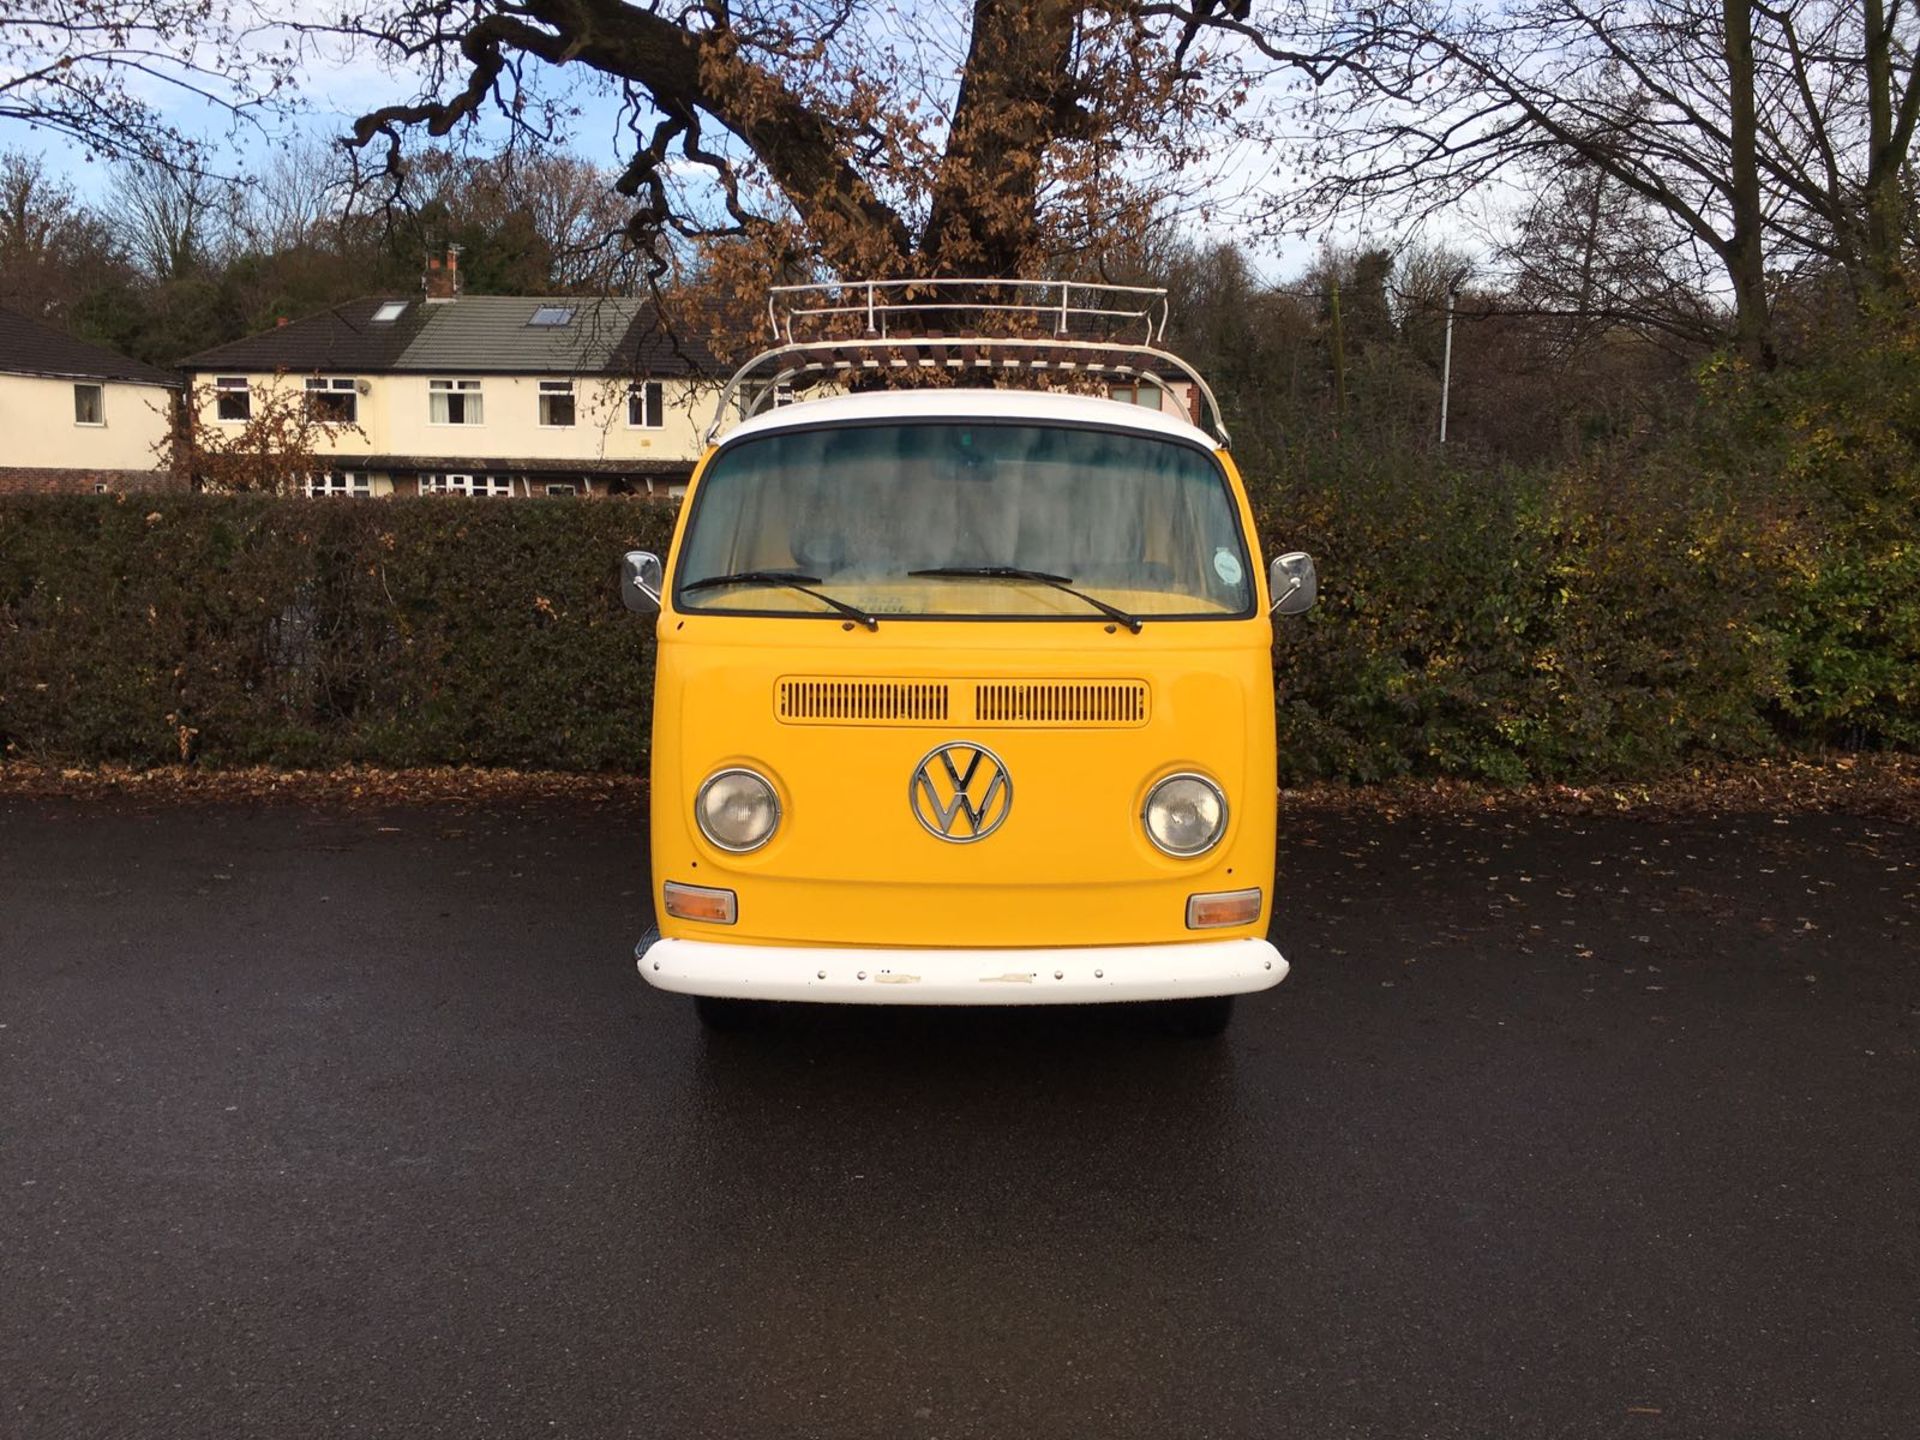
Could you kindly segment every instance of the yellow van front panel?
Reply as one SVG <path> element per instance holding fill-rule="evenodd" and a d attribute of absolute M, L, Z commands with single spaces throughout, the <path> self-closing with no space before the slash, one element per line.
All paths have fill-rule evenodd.
<path fill-rule="evenodd" d="M 1106 945 L 1265 935 L 1267 914 L 1241 928 L 1190 932 L 1184 921 L 1191 893 L 1259 887 L 1271 902 L 1275 830 L 1275 778 L 1269 621 L 1149 621 L 1138 636 L 1100 623 L 930 621 L 883 618 L 877 632 L 826 620 L 665 613 L 659 620 L 652 783 L 654 899 L 666 880 L 735 890 L 739 923 L 727 927 L 659 918 L 666 937 L 747 943 L 930 946 Z M 1012 809 L 997 832 L 968 845 L 929 834 L 911 809 L 908 786 L 921 759 L 948 740 L 985 746 L 1002 760 L 1013 786 Z M 706 776 L 729 766 L 749 766 L 774 782 L 784 813 L 773 840 L 749 856 L 730 855 L 706 842 L 693 822 L 693 796 Z M 1199 859 L 1172 859 L 1147 841 L 1140 815 L 1150 785 L 1182 770 L 1208 774 L 1226 793 L 1230 820 L 1222 843 Z M 809 713 L 797 724 L 780 682 L 818 678 L 945 685 L 956 697 L 945 722 L 915 699 L 869 707 L 867 719 Z M 1142 702 L 1012 705 L 976 718 L 974 685 L 1112 681 L 1120 692 L 1146 691 Z"/>

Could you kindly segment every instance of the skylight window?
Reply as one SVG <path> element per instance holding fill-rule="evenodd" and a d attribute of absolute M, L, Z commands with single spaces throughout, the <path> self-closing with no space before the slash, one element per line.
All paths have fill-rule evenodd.
<path fill-rule="evenodd" d="M 575 311 L 572 307 L 543 306 L 535 310 L 528 324 L 535 327 L 563 327 L 571 324 Z"/>
<path fill-rule="evenodd" d="M 398 319 L 404 312 L 407 307 L 407 301 L 389 301 L 381 304 L 372 316 L 372 320 L 377 323 L 389 323 Z"/>

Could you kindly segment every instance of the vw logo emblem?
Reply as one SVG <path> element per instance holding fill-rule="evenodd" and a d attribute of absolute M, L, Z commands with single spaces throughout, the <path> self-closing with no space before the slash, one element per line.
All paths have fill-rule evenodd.
<path fill-rule="evenodd" d="M 909 798 L 916 819 L 931 835 L 955 843 L 969 843 L 986 838 L 1002 825 L 1009 815 L 1014 795 L 1008 771 L 999 757 L 985 747 L 965 742 L 952 742 L 936 748 L 922 759 L 911 778 Z"/>

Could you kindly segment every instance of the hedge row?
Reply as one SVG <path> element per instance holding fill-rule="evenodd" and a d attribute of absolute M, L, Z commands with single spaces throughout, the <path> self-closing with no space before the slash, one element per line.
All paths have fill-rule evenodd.
<path fill-rule="evenodd" d="M 652 648 L 646 629 L 617 603 L 617 559 L 628 548 L 666 549 L 673 515 L 664 507 L 635 503 L 532 502 L 456 504 L 438 498 L 359 504 L 250 497 L 13 498 L 0 504 L 0 747 L 7 756 L 69 762 L 325 765 L 351 761 L 397 766 L 458 763 L 626 771 L 646 763 Z"/>
<path fill-rule="evenodd" d="M 1750 528 L 1738 511 L 1696 491 L 1677 502 L 1673 491 L 1641 475 L 1448 473 L 1378 456 L 1321 457 L 1313 471 L 1263 488 L 1261 529 L 1272 545 L 1314 552 L 1324 576 L 1321 607 L 1303 623 L 1276 627 L 1282 764 L 1295 773 L 1369 780 L 1401 775 L 1467 776 L 1510 783 L 1543 778 L 1590 780 L 1652 776 L 1701 757 L 1738 758 L 1779 746 L 1785 738 L 1770 718 L 1782 688 L 1777 645 L 1759 622 L 1774 603 L 1771 577 L 1755 560 Z"/>
<path fill-rule="evenodd" d="M 1792 458 L 1769 458 L 1764 485 L 1698 467 L 1667 475 L 1658 466 L 1514 476 L 1456 475 L 1395 456 L 1252 456 L 1264 542 L 1314 552 L 1322 570 L 1321 607 L 1276 627 L 1282 774 L 1373 779 L 1402 774 L 1585 780 L 1650 776 L 1697 758 L 1730 758 L 1785 747 L 1920 743 L 1920 545 L 1920 484 L 1880 466 L 1869 504 L 1796 501 L 1779 483 Z M 471 763 L 590 771 L 639 769 L 646 762 L 651 660 L 648 631 L 618 607 L 617 560 L 627 548 L 666 549 L 672 513 L 639 503 L 407 501 L 360 504 L 267 499 L 73 497 L 0 501 L 0 754 L 46 761 L 302 765 Z"/>

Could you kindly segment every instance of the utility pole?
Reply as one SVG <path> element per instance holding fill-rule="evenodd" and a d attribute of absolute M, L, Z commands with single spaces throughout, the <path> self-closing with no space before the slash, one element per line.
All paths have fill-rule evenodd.
<path fill-rule="evenodd" d="M 1339 434 L 1343 424 L 1346 402 L 1345 352 L 1339 282 L 1336 275 L 1331 285 L 1331 341 L 1335 396 L 1335 434 Z"/>
<path fill-rule="evenodd" d="M 1443 351 L 1442 393 L 1439 418 L 1439 444 L 1444 446 L 1447 440 L 1450 388 L 1451 358 L 1455 305 L 1458 290 L 1465 277 L 1462 272 L 1451 278 L 1448 285 Z"/>

